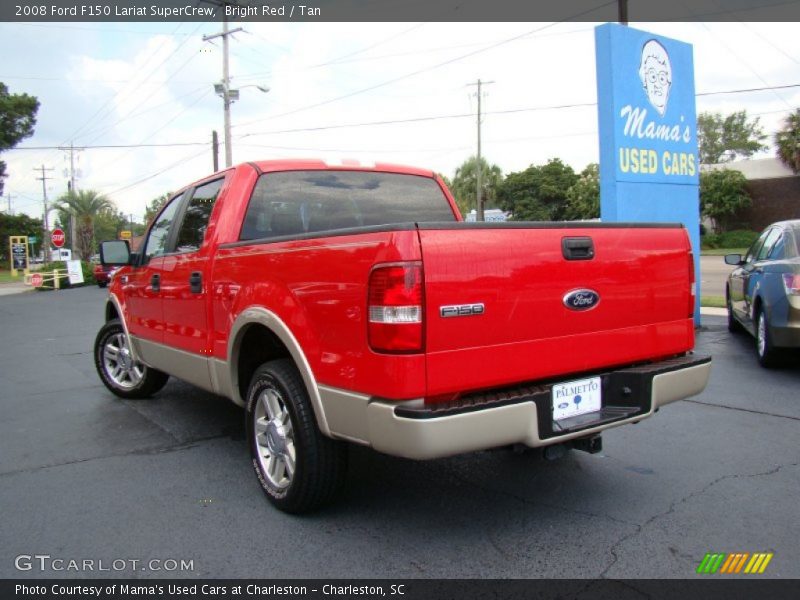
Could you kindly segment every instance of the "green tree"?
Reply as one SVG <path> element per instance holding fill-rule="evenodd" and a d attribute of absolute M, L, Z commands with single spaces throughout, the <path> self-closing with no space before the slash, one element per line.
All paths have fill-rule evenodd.
<path fill-rule="evenodd" d="M 712 219 L 716 233 L 721 233 L 728 230 L 730 221 L 738 211 L 751 205 L 751 199 L 746 188 L 746 179 L 740 171 L 728 169 L 700 172 L 700 201 L 702 214 Z"/>
<path fill-rule="evenodd" d="M 146 209 L 145 216 L 145 225 L 152 221 L 152 220 L 161 208 L 173 194 L 173 192 L 167 192 L 151 200 Z"/>
<path fill-rule="evenodd" d="M 453 179 L 449 186 L 463 217 L 473 209 L 477 210 L 477 170 L 478 162 L 476 156 L 471 156 L 456 169 Z M 498 165 L 490 165 L 486 159 L 481 156 L 481 182 L 482 194 L 485 209 L 496 207 L 497 199 L 497 190 L 503 179 L 502 171 Z"/>
<path fill-rule="evenodd" d="M 498 198 L 501 208 L 513 214 L 512 220 L 521 221 L 543 221 L 562 220 L 566 218 L 567 206 L 567 192 L 578 180 L 578 176 L 570 166 L 563 163 L 560 159 L 550 159 L 545 165 L 538 166 L 532 165 L 524 171 L 508 174 L 498 189 Z"/>
<path fill-rule="evenodd" d="M 13 148 L 22 140 L 32 135 L 34 131 L 39 104 L 38 100 L 34 97 L 26 94 L 10 94 L 7 86 L 0 81 L 0 152 Z M 0 194 L 3 194 L 4 180 L 7 175 L 5 162 L 0 161 Z"/>
<path fill-rule="evenodd" d="M 82 260 L 88 260 L 94 251 L 95 241 L 94 225 L 97 214 L 103 211 L 115 210 L 113 203 L 106 197 L 93 190 L 81 190 L 76 192 L 70 191 L 58 198 L 56 206 L 70 215 L 74 215 L 76 220 L 75 245 L 76 250 Z"/>
<path fill-rule="evenodd" d="M 572 220 L 584 220 L 600 218 L 600 200 L 599 167 L 598 163 L 590 163 L 581 173 L 579 179 L 567 190 L 567 205 L 565 211 L 565 218 Z"/>
<path fill-rule="evenodd" d="M 775 135 L 775 143 L 777 147 L 777 153 L 780 160 L 790 168 L 796 174 L 800 173 L 800 107 L 786 118 L 783 129 L 779 130 Z"/>
<path fill-rule="evenodd" d="M 748 120 L 746 111 L 742 110 L 723 117 L 721 113 L 714 113 L 704 112 L 699 115 L 697 122 L 699 156 L 701 164 L 713 164 L 729 162 L 739 157 L 749 157 L 758 152 L 768 148 L 763 142 L 767 137 L 759 123 L 759 118 Z"/>
<path fill-rule="evenodd" d="M 9 268 L 9 236 L 36 236 L 38 240 L 35 251 L 38 249 L 42 236 L 42 223 L 41 219 L 32 218 L 27 215 L 23 214 L 13 216 L 5 213 L 0 213 L 0 265 L 0 269 L 5 269 Z"/>
<path fill-rule="evenodd" d="M 97 241 L 113 240 L 118 239 L 121 231 L 128 230 L 129 226 L 128 216 L 124 214 L 115 207 L 111 207 L 97 213 L 94 224 L 94 236 Z"/>

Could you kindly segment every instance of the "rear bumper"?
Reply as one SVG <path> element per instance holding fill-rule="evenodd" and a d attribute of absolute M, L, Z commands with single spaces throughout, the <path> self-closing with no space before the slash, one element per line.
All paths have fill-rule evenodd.
<path fill-rule="evenodd" d="M 793 348 L 800 348 L 800 297 L 793 296 L 781 298 L 772 308 L 770 312 L 770 332 L 773 344 L 778 347 Z"/>
<path fill-rule="evenodd" d="M 366 405 L 365 442 L 380 451 L 393 455 L 416 459 L 429 459 L 520 443 L 532 447 L 546 446 L 597 433 L 609 428 L 647 418 L 663 405 L 700 393 L 706 386 L 710 375 L 711 357 L 688 356 L 647 365 L 592 375 L 602 377 L 603 407 L 600 412 L 573 418 L 568 424 L 557 425 L 552 420 L 550 395 L 552 386 L 555 382 L 494 393 L 469 396 L 449 404 L 427 406 L 418 401 L 404 403 L 372 400 Z"/>

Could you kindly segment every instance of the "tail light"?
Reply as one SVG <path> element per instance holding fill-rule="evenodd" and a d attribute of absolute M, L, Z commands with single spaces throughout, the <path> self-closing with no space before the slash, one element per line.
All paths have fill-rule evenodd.
<path fill-rule="evenodd" d="M 696 301 L 696 286 L 695 267 L 693 253 L 689 252 L 688 255 L 690 291 L 689 298 L 688 315 L 690 319 L 694 317 Z"/>
<path fill-rule="evenodd" d="M 787 295 L 800 296 L 800 275 L 796 274 L 784 274 L 782 275 L 784 287 Z"/>
<path fill-rule="evenodd" d="M 423 347 L 423 272 L 421 263 L 402 263 L 376 267 L 370 274 L 368 290 L 368 337 L 371 348 L 377 352 L 398 353 L 408 353 L 421 352 Z"/>

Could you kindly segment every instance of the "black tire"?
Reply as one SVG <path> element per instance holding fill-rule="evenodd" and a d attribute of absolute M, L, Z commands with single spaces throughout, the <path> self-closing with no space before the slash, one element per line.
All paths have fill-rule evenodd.
<path fill-rule="evenodd" d="M 282 359 L 265 363 L 255 371 L 248 389 L 246 404 L 246 425 L 252 465 L 262 489 L 272 504 L 282 511 L 295 514 L 310 512 L 331 502 L 344 485 L 347 465 L 347 448 L 345 443 L 325 437 L 318 427 L 305 385 L 299 372 L 291 360 Z"/>
<path fill-rule="evenodd" d="M 726 286 L 726 298 L 727 318 L 728 330 L 733 333 L 739 333 L 743 331 L 741 324 L 737 321 L 734 315 L 732 305 L 729 288 Z"/>
<path fill-rule="evenodd" d="M 101 380 L 110 391 L 121 398 L 132 399 L 139 399 L 146 398 L 163 388 L 169 378 L 167 374 L 131 360 L 124 329 L 119 319 L 114 319 L 107 322 L 100 330 L 96 338 L 94 346 L 94 358 L 96 368 Z"/>
<path fill-rule="evenodd" d="M 106 288 L 108 284 L 107 282 L 97 282 L 98 287 L 101 288 Z"/>
<path fill-rule="evenodd" d="M 766 312 L 763 308 L 759 308 L 756 317 L 755 327 L 756 349 L 756 353 L 761 366 L 767 368 L 778 366 L 781 354 L 780 350 L 774 347 L 770 331 L 770 327 L 768 317 Z"/>

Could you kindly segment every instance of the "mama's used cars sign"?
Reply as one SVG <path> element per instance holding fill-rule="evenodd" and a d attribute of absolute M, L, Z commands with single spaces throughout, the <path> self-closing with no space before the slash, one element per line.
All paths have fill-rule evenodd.
<path fill-rule="evenodd" d="M 606 24 L 596 29 L 598 89 L 600 112 L 601 151 L 605 159 L 613 158 L 616 179 L 625 181 L 697 184 L 698 174 L 694 77 L 691 45 L 615 24 Z"/>
<path fill-rule="evenodd" d="M 600 155 L 601 217 L 605 222 L 680 222 L 687 228 L 695 254 L 695 272 L 699 274 L 699 200 L 698 196 L 699 166 L 697 147 L 696 112 L 692 45 L 617 24 L 604 24 L 595 29 L 597 76 Z M 697 299 L 700 294 L 698 281 Z"/>

